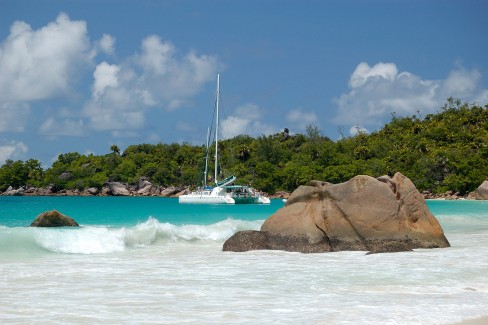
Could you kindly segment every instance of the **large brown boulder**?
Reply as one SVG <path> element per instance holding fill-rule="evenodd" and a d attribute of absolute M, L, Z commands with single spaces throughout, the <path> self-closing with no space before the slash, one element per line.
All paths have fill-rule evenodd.
<path fill-rule="evenodd" d="M 265 221 L 259 232 L 255 231 L 239 232 L 227 240 L 223 250 L 234 251 L 243 251 L 255 249 L 274 249 L 303 252 L 324 252 L 348 250 L 378 252 L 406 251 L 416 248 L 434 248 L 450 246 L 437 219 L 429 211 L 423 197 L 408 178 L 397 172 L 393 178 L 386 176 L 375 178 L 363 175 L 357 176 L 344 183 L 332 184 L 313 180 L 308 186 L 301 186 L 291 194 L 284 208 L 279 210 Z"/>
<path fill-rule="evenodd" d="M 476 190 L 474 194 L 474 198 L 477 200 L 488 200 L 488 180 L 485 180 Z"/>
<path fill-rule="evenodd" d="M 42 213 L 36 217 L 36 219 L 31 223 L 30 227 L 78 227 L 79 225 L 75 220 L 61 213 L 56 210 L 53 210 Z"/>

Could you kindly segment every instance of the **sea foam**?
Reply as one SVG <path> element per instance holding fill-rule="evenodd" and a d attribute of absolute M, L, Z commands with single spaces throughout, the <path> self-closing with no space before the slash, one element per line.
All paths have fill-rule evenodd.
<path fill-rule="evenodd" d="M 258 230 L 263 222 L 263 220 L 253 221 L 246 221 L 229 219 L 209 225 L 175 225 L 167 222 L 162 223 L 154 218 L 149 218 L 146 222 L 141 223 L 134 227 L 125 229 L 125 241 L 128 246 L 147 246 L 155 243 L 174 242 L 214 241 L 224 241 L 239 230 L 250 229 Z"/>
<path fill-rule="evenodd" d="M 238 231 L 248 229 L 258 230 L 263 221 L 246 221 L 229 219 L 208 225 L 176 225 L 165 222 L 160 222 L 151 216 L 148 220 L 135 226 L 118 228 L 103 226 L 82 226 L 78 228 L 60 228 L 0 227 L 0 256 L 3 254 L 29 252 L 33 254 L 43 252 L 51 252 L 73 254 L 100 254 L 121 252 L 128 249 L 153 245 L 164 245 L 170 243 L 186 243 L 190 244 L 200 241 L 224 241 Z"/>
<path fill-rule="evenodd" d="M 367 255 L 363 252 L 333 252 L 325 254 L 305 254 L 281 251 L 222 252 L 222 246 L 225 239 L 239 230 L 259 229 L 268 214 L 266 206 L 189 206 L 179 207 L 177 201 L 145 198 L 80 198 L 81 202 L 109 202 L 109 207 L 96 209 L 97 215 L 91 219 L 79 217 L 83 226 L 77 229 L 16 227 L 30 223 L 30 219 L 14 223 L 4 222 L 8 227 L 0 227 L 0 285 L 1 291 L 0 324 L 85 324 L 89 323 L 118 324 L 130 323 L 159 324 L 244 324 L 267 323 L 294 324 L 451 324 L 466 319 L 487 315 L 488 297 L 488 205 L 482 202 L 430 202 L 433 213 L 439 220 L 452 247 L 441 249 L 422 249 L 406 252 Z M 156 203 L 161 215 L 140 209 Z M 74 198 L 57 197 L 57 204 L 64 202 L 72 203 Z M 93 210 L 93 204 L 83 204 Z M 16 211 L 19 217 L 27 213 Z M 123 207 L 111 205 L 116 202 Z"/>

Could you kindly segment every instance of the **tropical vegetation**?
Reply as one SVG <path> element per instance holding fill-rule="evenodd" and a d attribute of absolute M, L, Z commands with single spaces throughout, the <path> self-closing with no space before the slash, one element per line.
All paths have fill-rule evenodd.
<path fill-rule="evenodd" d="M 308 125 L 305 134 L 290 135 L 286 132 L 254 138 L 247 135 L 241 135 L 219 142 L 221 176 L 236 175 L 238 184 L 249 184 L 270 194 L 280 191 L 291 191 L 313 179 L 337 183 L 345 181 L 360 173 L 376 177 L 387 174 L 391 175 L 398 171 L 410 178 L 419 190 L 428 190 L 434 193 L 442 193 L 449 190 L 465 194 L 475 189 L 488 177 L 488 106 L 462 103 L 458 100 L 450 98 L 439 112 L 422 117 L 419 112 L 414 116 L 398 117 L 393 113 L 391 121 L 378 131 L 367 134 L 358 129 L 357 135 L 333 141 L 323 135 L 315 125 Z M 49 169 L 44 170 L 38 160 L 17 161 L 7 160 L 0 168 L 0 191 L 4 191 L 10 186 L 17 188 L 22 186 L 45 187 L 49 186 L 55 190 L 68 189 L 85 189 L 89 187 L 101 188 L 107 181 L 116 181 L 131 184 L 143 177 L 160 186 L 196 186 L 200 184 L 206 148 L 185 143 L 131 145 L 121 153 L 119 148 L 114 144 L 107 155 L 83 155 L 76 152 L 61 154 Z M 214 167 L 211 162 L 209 171 Z"/>

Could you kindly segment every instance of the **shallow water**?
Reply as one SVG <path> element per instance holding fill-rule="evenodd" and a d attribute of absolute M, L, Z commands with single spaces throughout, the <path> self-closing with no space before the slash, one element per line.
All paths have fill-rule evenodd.
<path fill-rule="evenodd" d="M 440 222 L 452 247 L 401 253 L 367 255 L 363 252 L 339 252 L 323 254 L 305 254 L 275 251 L 257 251 L 242 253 L 222 252 L 222 243 L 238 230 L 259 229 L 264 219 L 283 204 L 277 199 L 270 206 L 222 207 L 190 206 L 180 210 L 175 200 L 132 200 L 118 200 L 116 204 L 132 206 L 112 212 L 120 218 L 115 221 L 108 211 L 114 211 L 111 198 L 99 198 L 97 212 L 93 212 L 83 200 L 68 204 L 74 210 L 69 213 L 60 208 L 73 198 L 58 198 L 54 200 L 59 209 L 85 225 L 79 229 L 47 229 L 20 227 L 16 223 L 28 224 L 35 217 L 24 211 L 23 205 L 39 198 L 25 198 L 25 202 L 12 207 L 0 197 L 0 323 L 9 324 L 41 323 L 84 324 L 102 323 L 111 324 L 183 324 L 230 323 L 253 324 L 259 323 L 310 324 L 446 324 L 488 314 L 488 202 L 452 201 L 428 201 L 429 207 Z M 72 214 L 83 210 L 90 211 L 91 216 Z M 20 221 L 11 216 L 18 211 Z"/>

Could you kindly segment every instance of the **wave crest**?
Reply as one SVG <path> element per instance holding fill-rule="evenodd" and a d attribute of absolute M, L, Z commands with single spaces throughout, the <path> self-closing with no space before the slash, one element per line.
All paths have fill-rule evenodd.
<path fill-rule="evenodd" d="M 44 251 L 73 254 L 100 254 L 121 252 L 129 248 L 141 247 L 153 245 L 164 245 L 176 242 L 190 244 L 203 241 L 224 241 L 238 231 L 243 230 L 258 230 L 264 221 L 248 221 L 228 219 L 209 225 L 177 225 L 161 222 L 151 216 L 148 220 L 133 227 L 115 228 L 100 226 L 83 226 L 79 228 L 41 228 L 19 227 L 14 228 L 0 227 L 0 255 L 7 254 L 29 253 L 34 254 Z"/>
<path fill-rule="evenodd" d="M 224 241 L 238 231 L 243 230 L 259 229 L 263 222 L 262 220 L 258 221 L 246 221 L 229 219 L 210 225 L 176 225 L 169 223 L 160 223 L 157 219 L 149 218 L 146 222 L 141 223 L 134 227 L 126 229 L 125 239 L 127 246 L 147 246 L 155 243 L 168 242 L 180 242 L 209 241 Z"/>

